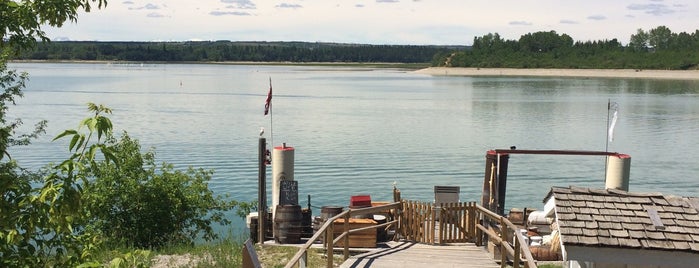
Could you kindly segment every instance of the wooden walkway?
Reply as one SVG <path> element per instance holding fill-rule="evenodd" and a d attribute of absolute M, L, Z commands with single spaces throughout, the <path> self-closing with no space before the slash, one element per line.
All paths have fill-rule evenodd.
<path fill-rule="evenodd" d="M 362 254 L 353 256 L 346 260 L 340 267 L 343 268 L 362 268 L 366 267 L 381 268 L 408 267 L 426 267 L 435 268 L 458 267 L 474 267 L 493 268 L 500 267 L 488 254 L 485 250 L 470 243 L 463 243 L 451 245 L 429 245 L 406 241 L 399 242 L 387 242 L 388 248 L 383 248 Z"/>

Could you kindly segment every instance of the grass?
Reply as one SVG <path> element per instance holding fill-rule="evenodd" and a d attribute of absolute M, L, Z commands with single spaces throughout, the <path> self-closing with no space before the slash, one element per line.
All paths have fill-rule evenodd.
<path fill-rule="evenodd" d="M 557 264 L 541 264 L 543 265 L 538 265 L 537 268 L 561 268 L 564 266 Z"/>
<path fill-rule="evenodd" d="M 140 250 L 123 246 L 112 246 L 97 253 L 96 258 L 105 264 L 121 262 L 121 266 L 106 266 L 111 267 L 195 267 L 204 268 L 227 267 L 242 267 L 243 242 L 240 238 L 230 237 L 213 242 L 196 245 L 171 245 L 163 248 L 150 251 L 146 250 Z M 284 267 L 287 263 L 298 251 L 300 247 L 272 245 L 268 244 L 262 245 L 257 244 L 255 248 L 262 267 L 271 268 Z M 327 263 L 324 250 L 320 249 L 311 249 L 308 253 L 308 267 L 326 267 Z M 343 261 L 342 254 L 334 254 L 334 266 L 338 267 Z"/>
<path fill-rule="evenodd" d="M 261 261 L 262 267 L 273 268 L 277 268 L 284 267 L 288 262 L 298 251 L 300 247 L 269 245 L 256 245 L 256 250 Z M 310 249 L 308 252 L 308 262 L 307 267 L 326 267 L 327 263 L 327 260 L 325 256 L 325 251 L 321 249 Z M 342 254 L 334 254 L 333 259 L 334 267 L 339 267 L 344 262 Z"/>

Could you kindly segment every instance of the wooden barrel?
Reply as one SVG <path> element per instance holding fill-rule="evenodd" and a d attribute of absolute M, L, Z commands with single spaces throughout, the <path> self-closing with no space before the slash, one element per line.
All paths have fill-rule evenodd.
<path fill-rule="evenodd" d="M 276 215 L 274 221 L 274 237 L 277 242 L 283 244 L 293 244 L 300 243 L 301 239 L 301 223 L 302 219 L 301 208 L 299 205 L 278 205 L 276 208 Z"/>
<path fill-rule="evenodd" d="M 314 233 L 329 219 L 343 212 L 344 208 L 343 207 L 335 206 L 322 206 L 321 209 L 320 216 L 315 224 Z M 325 234 L 321 234 L 321 236 L 319 237 L 321 241 L 324 241 Z"/>
<path fill-rule="evenodd" d="M 560 260 L 560 255 L 556 252 L 551 249 L 551 248 L 544 246 L 533 246 L 529 248 L 533 258 L 538 261 L 553 261 Z"/>

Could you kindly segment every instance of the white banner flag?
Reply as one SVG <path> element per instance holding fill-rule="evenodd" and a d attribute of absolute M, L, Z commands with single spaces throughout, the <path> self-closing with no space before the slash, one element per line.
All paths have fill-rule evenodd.
<path fill-rule="evenodd" d="M 608 131 L 609 142 L 612 142 L 613 140 L 613 135 L 614 129 L 618 116 L 618 110 L 615 110 L 613 114 L 613 116 Z"/>

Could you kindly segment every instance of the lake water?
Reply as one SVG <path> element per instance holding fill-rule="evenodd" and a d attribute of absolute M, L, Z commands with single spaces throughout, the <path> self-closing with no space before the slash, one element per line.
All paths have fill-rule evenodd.
<path fill-rule="evenodd" d="M 510 77 L 437 77 L 415 74 L 408 70 L 341 67 L 148 64 L 62 64 L 14 63 L 9 67 L 30 72 L 30 79 L 23 98 L 10 111 L 10 116 L 23 118 L 26 129 L 42 118 L 49 120 L 48 134 L 28 147 L 16 148 L 10 153 L 25 167 L 36 168 L 68 157 L 66 141 L 50 142 L 63 129 L 75 128 L 81 119 L 88 116 L 85 103 L 92 102 L 106 105 L 114 110 L 112 118 L 116 131 L 126 130 L 146 148 L 155 147 L 158 160 L 173 163 L 178 169 L 192 166 L 215 170 L 210 186 L 218 194 L 229 194 L 235 200 L 250 201 L 257 199 L 257 145 L 259 128 L 265 126 L 267 138 L 277 146 L 284 142 L 295 148 L 295 177 L 299 184 L 299 199 L 304 207 L 307 194 L 311 194 L 313 206 L 334 205 L 348 206 L 351 195 L 370 194 L 373 200 L 391 200 L 394 181 L 405 199 L 433 201 L 433 185 L 460 185 L 462 201 L 479 201 L 485 166 L 485 153 L 491 149 L 506 149 L 513 145 L 520 149 L 605 150 L 609 100 L 619 104 L 619 118 L 609 150 L 632 156 L 630 190 L 699 197 L 699 81 Z M 554 156 L 512 155 L 509 163 L 507 207 L 543 207 L 542 200 L 552 186 L 604 187 L 604 158 L 596 156 Z M 262 115 L 271 76 L 274 90 L 272 117 Z"/>

